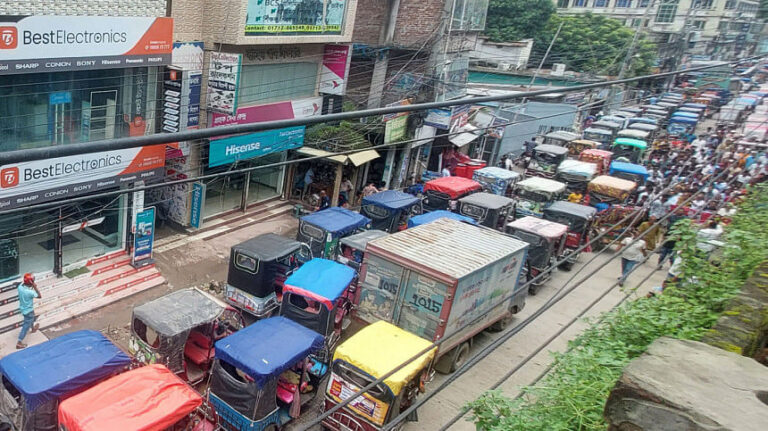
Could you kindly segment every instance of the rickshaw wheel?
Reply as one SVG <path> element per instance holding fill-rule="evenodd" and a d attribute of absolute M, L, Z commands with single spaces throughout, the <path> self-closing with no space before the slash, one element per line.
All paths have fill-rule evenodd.
<path fill-rule="evenodd" d="M 535 296 L 538 291 L 538 286 L 531 284 L 528 288 L 528 294 L 531 296 Z"/>

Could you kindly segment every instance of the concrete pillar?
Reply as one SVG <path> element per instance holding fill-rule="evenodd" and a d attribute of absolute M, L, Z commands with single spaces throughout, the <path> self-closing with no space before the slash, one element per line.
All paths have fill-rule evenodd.
<path fill-rule="evenodd" d="M 336 166 L 336 170 L 334 182 L 333 190 L 331 198 L 331 206 L 338 206 L 338 198 L 340 191 L 340 187 L 342 179 L 343 171 L 343 164 L 339 163 Z"/>
<path fill-rule="evenodd" d="M 390 54 L 389 49 L 384 49 L 377 54 L 371 81 L 367 105 L 368 109 L 380 108 L 381 104 L 384 86 L 386 79 Z"/>

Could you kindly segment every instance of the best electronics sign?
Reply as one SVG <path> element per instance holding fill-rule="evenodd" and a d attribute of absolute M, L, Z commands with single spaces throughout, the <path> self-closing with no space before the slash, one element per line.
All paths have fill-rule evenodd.
<path fill-rule="evenodd" d="M 91 193 L 107 189 L 111 189 L 140 180 L 147 182 L 162 180 L 164 176 L 165 152 L 164 144 L 146 147 L 86 154 L 0 166 L 0 209 L 9 209 Z"/>
<path fill-rule="evenodd" d="M 61 71 L 166 65 L 171 62 L 173 18 L 135 17 L 42 16 L 0 16 L 0 75 L 37 72 Z"/>

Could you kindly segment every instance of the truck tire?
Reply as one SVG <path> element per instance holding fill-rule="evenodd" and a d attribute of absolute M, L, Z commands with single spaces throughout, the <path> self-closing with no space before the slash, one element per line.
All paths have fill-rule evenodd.
<path fill-rule="evenodd" d="M 435 365 L 434 369 L 442 374 L 448 374 L 452 373 L 465 363 L 469 355 L 470 345 L 469 340 L 453 348 L 453 349 L 439 359 Z"/>
<path fill-rule="evenodd" d="M 489 332 L 500 332 L 506 329 L 511 321 L 512 320 L 512 316 L 505 316 L 505 317 L 495 322 L 488 329 Z"/>

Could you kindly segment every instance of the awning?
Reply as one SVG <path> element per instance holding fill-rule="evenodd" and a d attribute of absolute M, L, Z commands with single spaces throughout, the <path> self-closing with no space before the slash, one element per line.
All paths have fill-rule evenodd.
<path fill-rule="evenodd" d="M 303 147 L 296 150 L 297 153 L 309 157 L 321 157 L 327 160 L 343 164 L 350 162 L 356 166 L 360 166 L 376 158 L 380 157 L 379 153 L 375 150 L 365 150 L 347 155 L 334 155 L 334 153 L 308 147 Z"/>
<path fill-rule="evenodd" d="M 466 124 L 459 129 L 461 133 L 454 135 L 449 138 L 449 141 L 458 147 L 462 147 L 468 144 L 478 138 L 478 135 L 474 131 L 478 129 L 470 124 Z"/>

